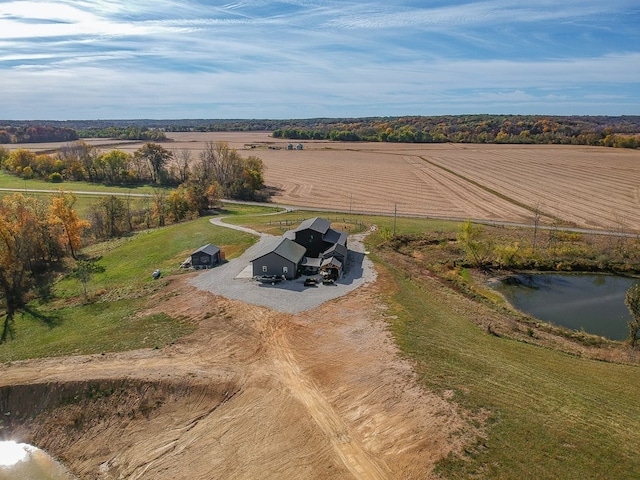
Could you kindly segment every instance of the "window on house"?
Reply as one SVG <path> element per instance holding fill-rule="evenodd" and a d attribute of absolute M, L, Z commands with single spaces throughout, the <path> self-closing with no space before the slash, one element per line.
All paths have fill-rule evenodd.
<path fill-rule="evenodd" d="M 263 273 L 266 273 L 268 271 L 268 267 L 265 265 L 263 265 L 262 268 Z"/>
<path fill-rule="evenodd" d="M 283 272 L 284 274 L 288 273 L 288 268 L 287 266 L 283 266 Z"/>

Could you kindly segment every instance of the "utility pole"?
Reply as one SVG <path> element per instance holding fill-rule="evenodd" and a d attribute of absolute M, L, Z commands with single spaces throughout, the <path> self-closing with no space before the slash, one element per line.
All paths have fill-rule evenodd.
<path fill-rule="evenodd" d="M 394 214 L 393 233 L 394 238 L 396 235 L 397 214 L 397 203 L 394 203 Z"/>

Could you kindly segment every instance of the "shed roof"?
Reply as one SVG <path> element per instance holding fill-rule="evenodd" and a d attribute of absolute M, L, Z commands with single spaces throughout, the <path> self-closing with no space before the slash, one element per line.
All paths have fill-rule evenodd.
<path fill-rule="evenodd" d="M 346 258 L 348 252 L 346 246 L 342 244 L 338 243 L 334 243 L 333 245 L 326 250 L 322 253 L 323 258 L 327 258 L 334 255 L 338 255 Z"/>
<path fill-rule="evenodd" d="M 192 255 L 200 253 L 205 253 L 209 255 L 214 255 L 219 252 L 220 252 L 220 248 L 212 244 L 208 244 L 201 247 L 195 251 L 190 255 Z"/>
<path fill-rule="evenodd" d="M 346 245 L 347 240 L 348 236 L 347 232 L 340 231 L 330 228 L 329 228 L 323 236 L 323 240 L 329 243 L 335 244 Z"/>
<path fill-rule="evenodd" d="M 322 261 L 321 266 L 322 267 L 331 267 L 341 269 L 342 267 L 342 262 L 335 257 L 331 257 Z"/>
<path fill-rule="evenodd" d="M 271 253 L 275 253 L 285 259 L 297 264 L 303 257 L 306 252 L 306 248 L 287 238 L 281 238 L 277 244 L 271 244 L 257 256 L 251 260 L 253 262 L 266 255 Z"/>

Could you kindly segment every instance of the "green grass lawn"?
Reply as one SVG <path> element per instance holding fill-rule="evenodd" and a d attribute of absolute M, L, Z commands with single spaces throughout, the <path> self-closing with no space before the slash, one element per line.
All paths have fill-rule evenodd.
<path fill-rule="evenodd" d="M 141 288 L 154 282 L 150 274 L 158 268 L 164 275 L 179 273 L 181 263 L 196 249 L 209 243 L 219 246 L 228 260 L 236 256 L 258 240 L 256 236 L 226 228 L 214 226 L 209 222 L 210 216 L 191 221 L 151 230 L 136 233 L 130 236 L 100 243 L 84 249 L 82 253 L 89 257 L 99 258 L 96 263 L 103 268 L 105 272 L 94 274 L 90 286 L 93 290 L 105 290 L 121 289 L 125 292 Z M 57 283 L 55 290 L 56 296 L 63 297 L 78 296 L 81 292 L 81 286 L 78 281 L 72 278 L 66 278 Z"/>
<path fill-rule="evenodd" d="M 449 296 L 435 283 L 409 276 L 389 265 L 395 287 L 388 298 L 392 314 L 397 316 L 391 327 L 399 347 L 416 365 L 420 380 L 426 388 L 440 392 L 453 391 L 455 400 L 471 411 L 488 415 L 486 438 L 480 438 L 465 459 L 451 458 L 439 464 L 438 471 L 444 478 L 457 479 L 481 478 L 502 479 L 619 479 L 640 478 L 640 457 L 637 453 L 640 437 L 640 368 L 594 361 L 490 335 L 464 317 Z"/>
<path fill-rule="evenodd" d="M 45 190 L 56 190 L 94 192 L 116 193 L 127 194 L 138 193 L 149 194 L 153 193 L 153 187 L 146 185 L 139 186 L 135 185 L 129 186 L 116 186 L 94 183 L 78 181 L 68 181 L 60 183 L 54 183 L 38 179 L 24 179 L 20 177 L 9 173 L 4 170 L 0 170 L 0 188 L 16 189 L 25 191 L 30 189 Z"/>
<path fill-rule="evenodd" d="M 139 316 L 135 314 L 144 306 L 144 298 L 116 300 L 108 303 L 96 303 L 49 310 L 38 309 L 38 317 L 26 313 L 17 315 L 15 319 L 15 338 L 0 346 L 0 361 L 7 362 L 31 358 L 52 357 L 65 355 L 90 354 L 129 350 L 141 348 L 160 348 L 193 331 L 195 326 L 173 319 L 167 315 L 157 315 Z"/>
<path fill-rule="evenodd" d="M 158 268 L 166 275 L 180 273 L 179 265 L 190 253 L 206 243 L 217 244 L 231 259 L 255 242 L 257 237 L 246 233 L 212 225 L 207 217 L 196 220 L 136 234 L 108 242 L 101 243 L 85 249 L 82 254 L 99 258 L 97 262 L 105 272 L 94 274 L 88 286 L 89 297 L 94 299 L 94 303 L 83 302 L 83 288 L 79 281 L 70 276 L 60 279 L 54 286 L 52 299 L 45 303 L 32 302 L 30 308 L 36 315 L 18 314 L 15 320 L 15 338 L 0 347 L 0 362 L 39 357 L 108 352 L 150 347 L 162 347 L 193 330 L 193 326 L 166 315 L 138 316 L 137 312 L 143 309 L 148 295 L 164 285 L 164 279 L 152 280 L 151 273 Z"/>

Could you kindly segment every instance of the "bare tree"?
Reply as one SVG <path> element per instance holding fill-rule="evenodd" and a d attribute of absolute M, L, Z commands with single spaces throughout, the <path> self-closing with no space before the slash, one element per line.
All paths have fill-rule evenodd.
<path fill-rule="evenodd" d="M 193 159 L 192 153 L 189 149 L 185 149 L 173 153 L 176 165 L 177 171 L 177 178 L 180 183 L 184 183 L 189 180 L 191 165 L 192 167 Z"/>

